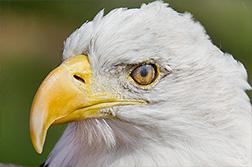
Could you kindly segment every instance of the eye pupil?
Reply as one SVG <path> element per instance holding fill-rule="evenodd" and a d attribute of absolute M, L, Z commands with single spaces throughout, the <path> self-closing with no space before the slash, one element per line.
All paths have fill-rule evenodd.
<path fill-rule="evenodd" d="M 142 68 L 144 69 L 141 69 L 140 74 L 142 77 L 146 77 L 148 74 L 148 70 L 146 68 Z"/>

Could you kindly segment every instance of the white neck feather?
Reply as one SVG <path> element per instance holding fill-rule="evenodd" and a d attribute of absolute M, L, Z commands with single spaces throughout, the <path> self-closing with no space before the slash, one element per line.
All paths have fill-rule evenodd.
<path fill-rule="evenodd" d="M 248 165 L 250 157 L 247 156 L 250 154 L 244 155 L 243 144 L 237 146 L 237 141 L 227 140 L 223 143 L 222 141 L 209 143 L 209 140 L 215 140 L 215 135 L 209 136 L 198 136 L 197 141 L 194 141 L 191 137 L 186 138 L 179 136 L 180 132 L 173 136 L 162 136 L 165 134 L 158 134 L 153 127 L 144 128 L 140 126 L 133 126 L 128 123 L 116 120 L 91 119 L 93 120 L 85 120 L 74 123 L 70 123 L 63 135 L 49 156 L 48 160 L 45 162 L 51 166 L 56 167 L 73 166 L 77 167 L 100 166 L 179 166 L 227 166 L 231 165 L 238 166 L 244 166 Z M 173 139 L 173 141 L 169 141 L 169 137 Z M 215 148 L 221 148 L 216 151 Z"/>

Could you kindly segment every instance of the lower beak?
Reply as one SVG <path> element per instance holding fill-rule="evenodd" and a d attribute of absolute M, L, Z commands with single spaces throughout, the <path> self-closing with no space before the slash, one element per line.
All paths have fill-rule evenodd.
<path fill-rule="evenodd" d="M 145 103 L 145 101 L 139 100 L 122 99 L 113 93 L 109 92 L 93 93 L 96 92 L 92 84 L 92 75 L 90 65 L 87 56 L 83 55 L 78 55 L 67 60 L 49 74 L 45 79 L 39 88 L 34 98 L 30 115 L 30 131 L 33 144 L 37 152 L 41 153 L 42 151 L 47 131 L 50 126 L 90 118 L 116 118 L 110 114 L 105 114 L 100 112 L 101 108 L 106 108 L 118 105 L 132 105 Z"/>

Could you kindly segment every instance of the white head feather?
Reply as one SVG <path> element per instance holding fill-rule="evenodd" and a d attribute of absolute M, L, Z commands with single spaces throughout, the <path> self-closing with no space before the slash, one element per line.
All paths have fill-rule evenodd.
<path fill-rule="evenodd" d="M 234 60 L 231 55 L 225 54 L 212 44 L 204 29 L 199 23 L 194 21 L 189 13 L 181 14 L 168 7 L 168 5 L 158 1 L 145 5 L 138 9 L 127 9 L 123 8 L 115 9 L 103 17 L 103 11 L 99 12 L 93 21 L 85 23 L 66 40 L 63 55 L 64 60 L 75 55 L 84 54 L 88 55 L 93 74 L 96 78 L 96 86 L 102 89 L 109 89 L 122 96 L 149 101 L 148 105 L 130 106 L 119 106 L 105 110 L 114 114 L 120 119 L 93 119 L 70 123 L 63 135 L 51 153 L 46 163 L 53 167 L 72 166 L 198 166 L 251 166 L 251 105 L 245 91 L 250 88 L 247 79 L 246 71 L 241 63 Z M 141 88 L 125 78 L 129 75 L 128 69 L 124 66 L 141 63 L 149 60 L 153 61 L 159 66 L 161 74 L 157 82 L 148 88 Z"/>

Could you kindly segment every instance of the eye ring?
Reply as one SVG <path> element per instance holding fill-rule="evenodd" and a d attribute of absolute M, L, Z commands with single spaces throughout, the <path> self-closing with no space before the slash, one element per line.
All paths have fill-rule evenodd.
<path fill-rule="evenodd" d="M 144 64 L 137 67 L 131 72 L 130 76 L 135 83 L 139 86 L 144 86 L 144 87 L 153 85 L 157 79 L 159 74 L 159 67 L 154 64 Z"/>

